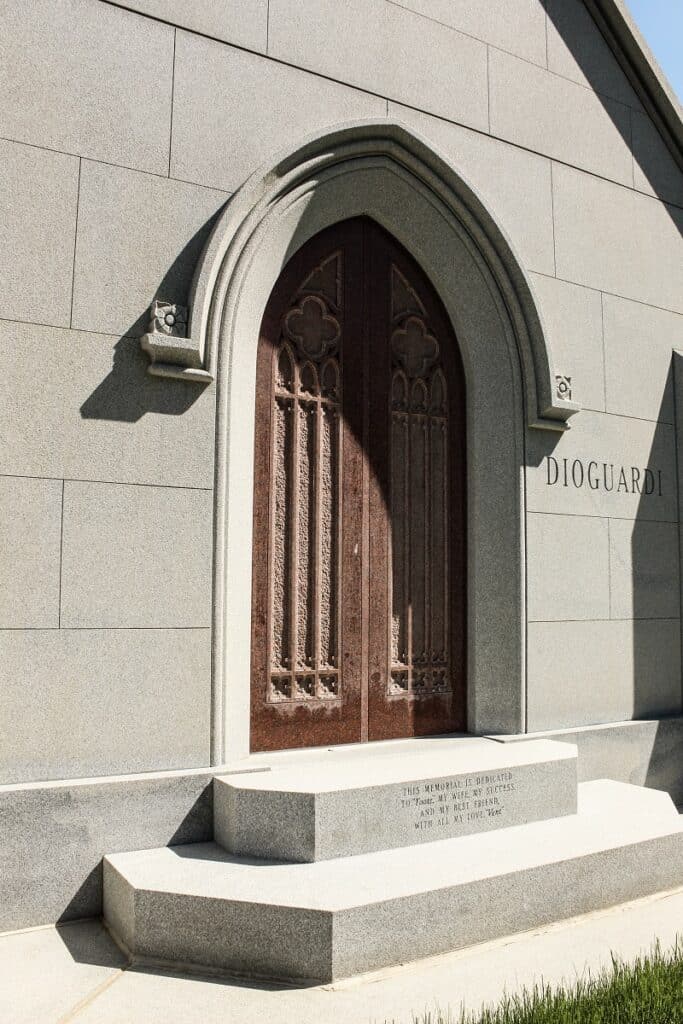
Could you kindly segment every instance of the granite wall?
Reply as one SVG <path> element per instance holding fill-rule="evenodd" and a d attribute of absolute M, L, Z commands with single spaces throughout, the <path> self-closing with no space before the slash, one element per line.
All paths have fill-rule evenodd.
<path fill-rule="evenodd" d="M 6 370 L 0 414 L 0 661 L 4 683 L 0 717 L 0 783 L 206 766 L 209 756 L 211 575 L 214 388 L 150 378 L 137 340 L 154 297 L 184 303 L 199 252 L 218 211 L 257 165 L 314 130 L 360 118 L 400 120 L 434 145 L 476 188 L 508 235 L 532 279 L 558 371 L 583 407 L 566 436 L 528 432 L 528 728 L 541 730 L 681 712 L 679 517 L 671 349 L 683 347 L 683 177 L 581 2 L 571 0 L 482 0 L 474 6 L 461 0 L 195 0 L 31 0 L 0 0 L 0 190 L 4 214 L 0 224 L 0 338 Z"/>

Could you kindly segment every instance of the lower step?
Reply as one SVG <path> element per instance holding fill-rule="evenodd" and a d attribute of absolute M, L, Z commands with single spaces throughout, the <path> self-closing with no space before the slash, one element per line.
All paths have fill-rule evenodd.
<path fill-rule="evenodd" d="M 239 974 L 292 981 L 322 983 L 451 950 L 614 905 L 683 884 L 683 820 L 666 794 L 610 781 L 598 781 L 579 786 L 579 814 L 415 847 L 312 863 L 288 864 L 233 857 L 213 843 L 114 855 L 104 860 L 104 914 L 110 926 L 136 959 L 208 966 Z"/>

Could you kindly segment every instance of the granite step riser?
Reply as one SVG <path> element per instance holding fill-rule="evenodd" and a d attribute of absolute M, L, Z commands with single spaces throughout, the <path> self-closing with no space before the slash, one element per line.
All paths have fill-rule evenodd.
<path fill-rule="evenodd" d="M 575 757 L 490 770 L 479 768 L 470 772 L 360 788 L 314 793 L 242 788 L 237 781 L 214 779 L 214 831 L 216 840 L 225 850 L 237 855 L 306 863 L 412 846 L 575 814 L 577 809 L 577 761 Z"/>
<path fill-rule="evenodd" d="M 111 928 L 136 959 L 211 967 L 235 974 L 293 982 L 325 983 L 495 939 L 674 888 L 683 884 L 683 833 L 676 833 L 563 861 L 449 887 L 341 910 L 316 910 L 134 889 L 105 860 L 104 913 Z"/>

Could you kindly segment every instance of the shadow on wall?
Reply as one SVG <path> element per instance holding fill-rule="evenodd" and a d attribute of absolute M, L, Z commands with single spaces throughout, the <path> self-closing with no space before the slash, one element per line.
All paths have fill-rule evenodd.
<path fill-rule="evenodd" d="M 148 328 L 149 306 L 139 315 L 115 345 L 112 370 L 80 408 L 82 418 L 137 423 L 147 412 L 165 415 L 182 415 L 194 404 L 204 391 L 206 384 L 154 377 L 147 373 L 149 358 L 141 351 L 139 338 Z M 170 265 L 154 293 L 149 296 L 149 304 L 158 299 L 181 305 L 188 305 L 192 278 L 202 250 L 221 210 L 206 222 L 186 244 Z"/>
<path fill-rule="evenodd" d="M 681 582 L 679 528 L 680 513 L 677 462 L 677 430 L 673 386 L 672 362 L 668 375 L 648 458 L 649 478 L 643 486 L 635 520 L 630 524 L 615 523 L 610 533 L 610 553 L 612 577 L 618 581 L 620 566 L 619 533 L 627 525 L 632 528 L 630 540 L 630 603 L 624 591 L 613 597 L 612 617 L 633 617 L 634 717 L 647 718 L 681 714 L 682 700 L 680 605 Z M 653 514 L 659 502 L 653 502 L 652 497 L 659 493 L 666 502 Z M 614 607 L 615 600 L 620 600 L 623 605 Z M 646 494 L 652 488 L 654 495 Z"/>
<path fill-rule="evenodd" d="M 547 15 L 607 113 L 633 155 L 639 168 L 652 189 L 655 196 L 665 203 L 673 202 L 665 183 L 671 181 L 672 171 L 665 166 L 668 151 L 662 140 L 661 146 L 651 143 L 647 126 L 643 130 L 643 137 L 634 150 L 634 141 L 638 136 L 634 115 L 624 118 L 625 104 L 610 96 L 606 76 L 610 74 L 613 63 L 619 65 L 582 0 L 543 0 Z M 681 227 L 680 210 L 670 204 L 666 210 L 679 231 Z"/>
<path fill-rule="evenodd" d="M 600 478 L 592 504 L 584 506 L 575 514 L 596 516 L 607 522 L 609 589 L 609 623 L 604 632 L 605 648 L 595 674 L 598 688 L 593 715 L 585 711 L 566 726 L 579 727 L 628 720 L 649 720 L 681 715 L 683 704 L 680 607 L 681 597 L 678 478 L 676 462 L 676 429 L 672 391 L 672 375 L 669 371 L 656 422 L 640 421 L 641 427 L 652 432 L 648 446 L 637 456 L 632 454 L 626 439 L 621 452 L 596 451 L 589 456 L 581 444 L 581 413 L 569 435 L 538 434 L 527 452 L 529 466 L 540 467 L 550 456 L 560 468 L 565 465 L 565 487 L 569 468 L 569 490 L 574 455 L 580 469 L 585 494 L 586 467 L 594 466 Z M 653 762 L 659 756 L 653 747 Z M 576 430 L 577 448 L 572 444 Z"/>
<path fill-rule="evenodd" d="M 74 886 L 73 895 L 57 918 L 57 924 L 102 915 L 102 857 L 108 854 L 135 849 L 154 848 L 158 846 L 178 846 L 211 841 L 213 837 L 213 782 L 211 779 L 178 822 L 158 823 L 152 821 L 154 815 L 140 816 L 126 836 L 122 839 L 120 823 L 113 822 L 111 833 L 99 834 L 95 829 L 89 845 L 76 844 L 76 855 L 64 873 L 72 876 L 66 883 Z"/>

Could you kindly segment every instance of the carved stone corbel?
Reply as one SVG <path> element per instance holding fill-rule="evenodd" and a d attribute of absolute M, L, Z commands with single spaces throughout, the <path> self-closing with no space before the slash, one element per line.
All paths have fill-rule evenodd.
<path fill-rule="evenodd" d="M 155 300 L 150 308 L 150 318 L 147 332 L 141 336 L 141 347 L 150 356 L 149 374 L 156 376 L 208 383 L 213 379 L 213 375 L 203 368 L 199 345 L 193 338 L 186 336 L 188 327 L 188 307 Z"/>

